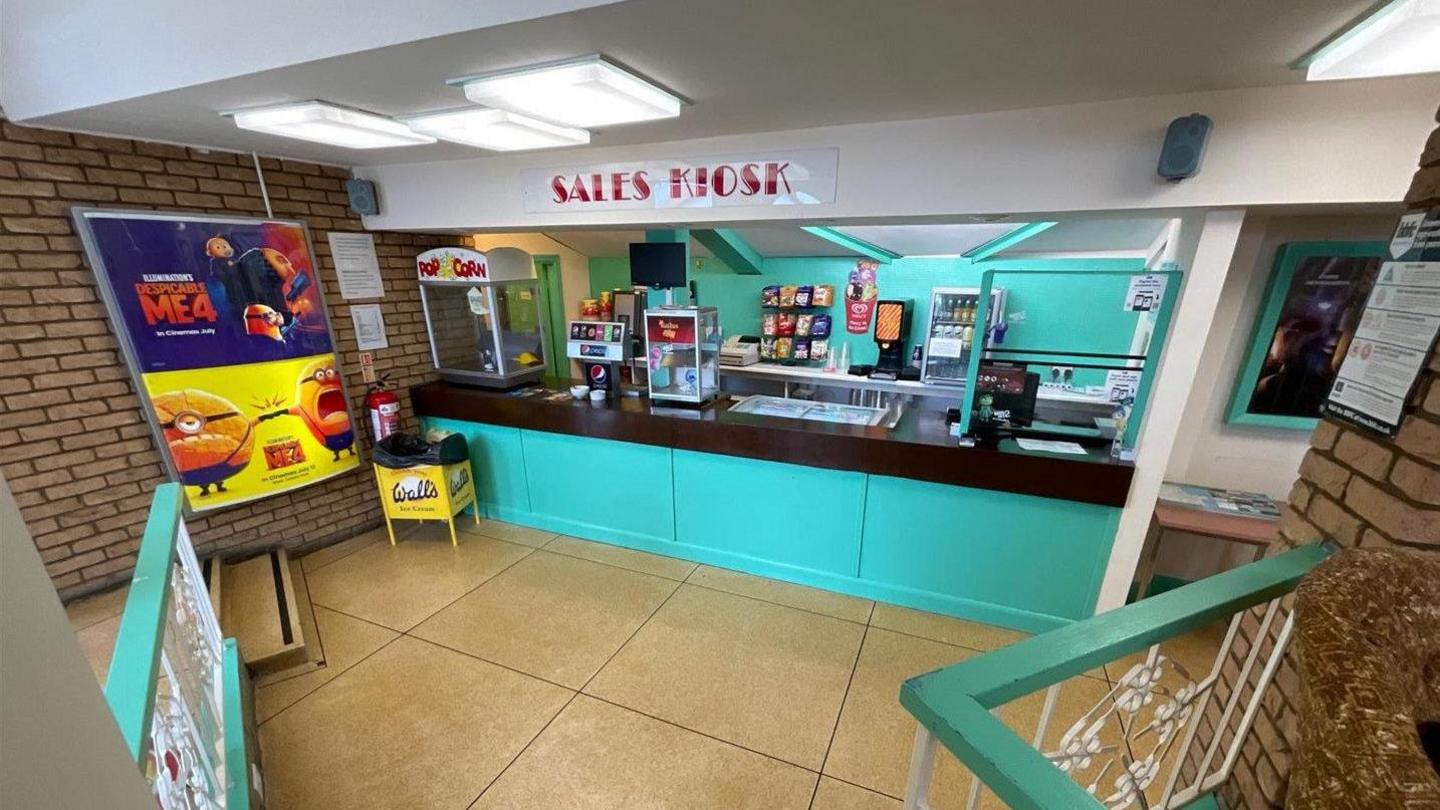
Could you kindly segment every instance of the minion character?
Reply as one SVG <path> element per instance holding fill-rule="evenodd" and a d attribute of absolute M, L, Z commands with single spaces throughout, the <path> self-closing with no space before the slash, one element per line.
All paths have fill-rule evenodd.
<path fill-rule="evenodd" d="M 207 240 L 205 244 L 205 252 L 212 262 L 212 266 L 217 263 L 227 266 L 233 266 L 235 253 L 233 245 L 225 238 L 217 236 Z"/>
<path fill-rule="evenodd" d="M 232 402 L 196 388 L 162 393 L 152 399 L 171 456 L 183 484 L 200 488 L 200 496 L 208 495 L 213 484 L 216 492 L 226 492 L 224 481 L 238 473 L 248 464 L 254 447 L 253 424 Z"/>
<path fill-rule="evenodd" d="M 284 324 L 284 317 L 268 306 L 261 304 L 251 304 L 246 307 L 244 313 L 246 335 L 265 337 L 278 342 L 285 340 L 282 331 Z"/>
<path fill-rule="evenodd" d="M 315 439 L 334 454 L 333 460 L 338 461 L 342 450 L 354 457 L 354 435 L 346 407 L 346 402 L 339 374 L 334 367 L 332 358 L 324 357 L 309 363 L 303 370 L 297 381 L 295 403 L 290 408 L 265 414 L 256 421 L 263 421 L 285 415 L 299 417 Z"/>

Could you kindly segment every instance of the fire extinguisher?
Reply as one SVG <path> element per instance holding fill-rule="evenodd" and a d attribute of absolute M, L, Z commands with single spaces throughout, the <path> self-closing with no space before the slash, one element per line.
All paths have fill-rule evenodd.
<path fill-rule="evenodd" d="M 366 405 L 370 420 L 373 441 L 377 443 L 386 437 L 398 431 L 400 427 L 400 401 L 398 395 L 391 390 L 387 379 L 383 377 L 370 386 L 366 399 Z"/>

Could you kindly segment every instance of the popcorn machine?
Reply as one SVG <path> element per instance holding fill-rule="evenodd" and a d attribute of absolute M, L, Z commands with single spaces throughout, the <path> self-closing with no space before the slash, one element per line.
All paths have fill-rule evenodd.
<path fill-rule="evenodd" d="M 514 248 L 496 248 L 484 253 L 457 247 L 443 247 L 424 252 L 417 257 L 417 273 L 434 366 L 443 378 L 454 382 L 506 389 L 539 379 L 545 372 L 546 347 L 539 285 L 530 253 Z"/>
<path fill-rule="evenodd" d="M 717 308 L 712 307 L 669 306 L 645 310 L 646 359 L 651 400 L 701 404 L 715 397 L 719 391 L 719 356 L 722 340 Z"/>

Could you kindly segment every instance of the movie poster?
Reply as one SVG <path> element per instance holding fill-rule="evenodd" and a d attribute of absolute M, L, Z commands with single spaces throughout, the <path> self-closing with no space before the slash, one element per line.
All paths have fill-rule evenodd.
<path fill-rule="evenodd" d="M 1281 306 L 1247 409 L 1254 414 L 1318 418 L 1352 339 L 1381 261 L 1377 258 L 1359 256 L 1308 256 L 1299 260 L 1284 292 Z"/>
<path fill-rule="evenodd" d="M 173 477 L 184 485 L 191 510 L 202 512 L 262 498 L 323 480 L 358 466 L 353 425 L 307 234 L 300 223 L 80 209 L 75 215 L 117 332 L 148 407 L 149 416 Z"/>

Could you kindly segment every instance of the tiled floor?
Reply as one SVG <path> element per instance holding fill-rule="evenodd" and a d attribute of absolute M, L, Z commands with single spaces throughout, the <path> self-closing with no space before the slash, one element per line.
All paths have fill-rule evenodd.
<path fill-rule="evenodd" d="M 818 810 L 899 809 L 915 724 L 896 699 L 902 680 L 1023 638 L 1021 633 L 489 521 L 465 525 L 459 548 L 452 548 L 444 530 L 420 530 L 391 546 L 375 531 L 302 558 L 328 661 L 327 667 L 256 688 L 267 792 L 272 810 L 367 808 L 587 808 L 814 808 Z M 1046 736 L 1051 744 L 1108 690 L 1104 670 L 1067 682 Z M 71 617 L 94 661 L 124 598 L 112 595 L 70 606 Z M 943 754 L 930 799 L 936 809 L 963 807 L 970 775 Z M 1044 698 L 1038 692 L 1004 707 L 1000 716 L 1026 738 L 1032 737 Z"/>

